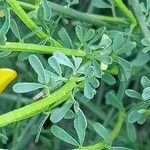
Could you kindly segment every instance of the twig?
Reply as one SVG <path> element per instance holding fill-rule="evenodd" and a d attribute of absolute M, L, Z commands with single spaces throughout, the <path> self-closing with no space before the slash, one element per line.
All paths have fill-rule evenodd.
<path fill-rule="evenodd" d="M 105 23 L 107 22 L 108 23 L 121 23 L 126 24 L 128 23 L 126 19 L 125 18 L 121 18 L 115 17 L 116 18 L 109 16 L 105 16 L 97 15 L 86 13 L 80 12 L 75 10 L 68 7 L 66 7 L 50 2 L 49 3 L 49 4 L 52 10 L 67 16 L 73 18 L 86 22 L 90 24 L 97 25 L 95 26 L 105 25 L 109 25 Z M 24 8 L 30 10 L 35 10 L 36 8 L 37 7 L 33 5 L 28 3 L 22 2 L 19 1 L 19 4 Z"/>
<path fill-rule="evenodd" d="M 141 9 L 140 8 L 139 1 L 137 0 L 131 0 L 130 3 L 132 7 L 136 17 L 139 25 L 140 27 L 140 29 L 145 38 L 150 38 L 150 32 L 147 27 L 145 20 L 145 18 L 143 14 Z"/>

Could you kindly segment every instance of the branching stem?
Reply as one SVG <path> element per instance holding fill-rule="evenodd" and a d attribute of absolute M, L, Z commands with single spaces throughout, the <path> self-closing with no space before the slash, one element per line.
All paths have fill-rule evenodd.
<path fill-rule="evenodd" d="M 0 116 L 0 127 L 3 127 L 9 124 L 17 122 L 31 117 L 41 113 L 48 109 L 49 109 L 50 106 L 63 99 L 67 96 L 66 95 L 70 94 L 73 89 L 76 85 L 76 78 L 71 78 L 64 86 L 52 94 L 47 97 L 40 100 L 36 102 L 30 104 L 18 109 L 16 109 L 5 114 L 1 115 Z"/>
<path fill-rule="evenodd" d="M 115 139 L 115 137 L 116 139 L 121 129 L 123 123 L 124 117 L 124 113 L 122 112 L 120 112 L 118 116 L 118 120 L 114 127 L 113 131 L 111 132 L 111 136 L 114 141 Z M 101 150 L 109 146 L 107 143 L 108 142 L 103 141 L 101 142 L 91 146 L 83 147 L 82 146 L 81 150 Z"/>
<path fill-rule="evenodd" d="M 143 14 L 141 8 L 140 10 L 140 5 L 138 0 L 131 0 L 130 2 L 131 4 L 136 17 L 140 28 L 142 33 L 143 33 L 144 37 L 146 38 L 150 38 L 150 32 L 145 21 L 145 16 Z"/>
<path fill-rule="evenodd" d="M 66 7 L 56 4 L 52 2 L 49 2 L 49 6 L 50 5 L 52 10 L 64 15 L 68 16 L 69 17 L 77 19 L 97 26 L 103 25 L 107 25 L 105 26 L 109 25 L 106 23 L 121 23 L 126 24 L 128 23 L 126 19 L 122 18 L 114 17 L 116 18 L 109 16 L 95 15 L 93 14 L 85 13 L 77 11 L 68 7 Z M 28 3 L 23 2 L 19 2 L 20 5 L 24 8 L 30 10 L 35 10 L 36 8 L 37 7 L 33 5 Z"/>
<path fill-rule="evenodd" d="M 114 2 L 117 6 L 129 19 L 130 20 L 133 27 L 137 26 L 137 22 L 132 12 L 126 7 L 122 1 L 123 0 L 113 0 Z"/>
<path fill-rule="evenodd" d="M 4 45 L 0 45 L 0 50 L 5 51 L 11 51 L 26 52 L 42 53 L 45 54 L 52 54 L 57 51 L 61 51 L 62 52 L 66 55 L 72 56 L 85 57 L 86 55 L 86 53 L 84 51 L 80 50 L 71 49 L 62 47 L 57 47 L 47 46 L 35 44 L 20 43 L 14 42 L 6 42 L 6 44 Z"/>
<path fill-rule="evenodd" d="M 7 0 L 7 2 L 10 6 L 11 8 L 15 13 L 23 22 L 27 27 L 33 31 L 37 29 L 38 28 L 39 28 L 33 21 L 26 13 L 22 8 L 19 3 L 15 0 Z M 36 34 L 36 35 L 43 40 L 47 40 L 51 43 L 57 46 L 61 46 L 62 45 L 55 40 L 49 35 L 48 35 L 43 31 L 41 31 Z"/>

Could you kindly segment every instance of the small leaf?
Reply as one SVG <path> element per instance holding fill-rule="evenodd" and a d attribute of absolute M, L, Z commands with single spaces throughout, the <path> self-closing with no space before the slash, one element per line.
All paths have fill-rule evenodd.
<path fill-rule="evenodd" d="M 61 28 L 58 32 L 58 34 L 61 40 L 66 47 L 71 48 L 73 47 L 72 42 L 70 37 L 65 29 L 66 28 Z"/>
<path fill-rule="evenodd" d="M 125 90 L 126 95 L 132 98 L 140 99 L 141 101 L 142 97 L 141 94 L 136 91 L 135 91 L 131 89 L 126 89 L 128 90 Z"/>
<path fill-rule="evenodd" d="M 133 124 L 127 122 L 127 133 L 128 137 L 130 140 L 130 141 L 134 142 L 136 139 L 136 132 L 135 128 Z"/>
<path fill-rule="evenodd" d="M 102 72 L 99 64 L 95 61 L 93 61 L 93 64 L 95 77 L 100 78 L 101 78 L 102 74 Z"/>
<path fill-rule="evenodd" d="M 24 60 L 28 59 L 31 54 L 31 53 L 26 52 L 22 52 L 18 55 L 18 59 L 21 61 L 25 61 Z"/>
<path fill-rule="evenodd" d="M 64 118 L 66 119 L 70 119 L 74 118 L 74 112 L 73 111 L 69 109 L 67 113 L 65 114 Z"/>
<path fill-rule="evenodd" d="M 77 133 L 79 140 L 80 144 L 82 145 L 84 141 L 85 137 L 85 131 L 87 127 L 87 122 L 86 118 L 81 109 L 79 109 L 77 113 L 76 112 L 77 116 L 77 117 L 74 121 L 74 127 Z"/>
<path fill-rule="evenodd" d="M 51 130 L 52 134 L 56 136 L 58 138 L 65 142 L 66 142 L 75 146 L 78 146 L 79 145 L 77 141 L 70 136 L 66 131 L 59 127 L 55 125 L 54 124 L 51 128 Z"/>
<path fill-rule="evenodd" d="M 78 112 L 80 108 L 79 107 L 79 102 L 75 101 L 74 104 L 74 111 L 77 113 Z"/>
<path fill-rule="evenodd" d="M 132 66 L 131 63 L 130 63 L 126 60 L 120 57 L 118 59 L 118 63 L 120 64 L 124 71 L 126 71 L 131 70 Z"/>
<path fill-rule="evenodd" d="M 94 71 L 93 70 L 93 66 L 91 66 L 91 62 L 89 61 L 85 63 L 78 68 L 78 73 L 82 74 L 86 74 L 84 75 L 87 76 L 89 75 L 85 72 L 89 72 L 87 71 L 89 67 L 90 69 L 90 70 Z M 93 75 L 95 74 L 91 73 L 93 77 Z"/>
<path fill-rule="evenodd" d="M 18 83 L 13 86 L 13 91 L 17 93 L 25 93 L 33 91 L 40 89 L 44 87 L 44 85 L 39 83 L 29 83 L 26 82 L 22 83 Z"/>
<path fill-rule="evenodd" d="M 60 76 L 62 75 L 62 71 L 60 66 L 57 61 L 56 61 L 54 57 L 50 57 L 48 60 L 49 65 L 54 69 L 56 73 Z"/>
<path fill-rule="evenodd" d="M 44 68 L 41 62 L 37 56 L 35 55 L 30 55 L 29 57 L 29 61 L 32 67 L 36 73 L 37 73 L 39 82 L 44 83 L 42 84 L 46 84 L 50 81 L 49 80 L 46 75 Z"/>
<path fill-rule="evenodd" d="M 109 64 L 108 65 L 112 63 L 112 58 L 110 56 L 106 55 L 99 55 L 101 56 L 97 56 L 94 58 L 105 64 Z"/>
<path fill-rule="evenodd" d="M 5 134 L 1 134 L 0 132 L 0 139 L 1 139 L 3 144 L 6 144 L 9 139 L 8 138 Z"/>
<path fill-rule="evenodd" d="M 134 150 L 126 147 L 112 147 L 112 150 Z"/>
<path fill-rule="evenodd" d="M 113 51 L 118 53 L 118 52 L 121 47 L 125 42 L 125 39 L 123 34 L 122 33 L 118 33 L 114 36 L 113 45 Z"/>
<path fill-rule="evenodd" d="M 5 44 L 7 40 L 6 36 L 1 34 L 0 35 L 1 35 L 0 38 L 0 45 L 5 45 Z"/>
<path fill-rule="evenodd" d="M 10 17 L 11 19 L 10 13 L 10 9 L 7 9 L 6 14 L 5 20 L 4 23 L 0 29 L 0 44 L 3 45 L 5 44 L 6 40 L 7 40 L 6 35 L 10 27 Z"/>
<path fill-rule="evenodd" d="M 72 0 L 71 5 L 74 5 L 79 3 L 79 0 Z"/>
<path fill-rule="evenodd" d="M 49 114 L 45 116 L 42 116 L 40 123 L 38 127 L 36 136 L 35 141 L 36 144 L 39 140 L 40 136 L 43 126 L 45 123 L 49 115 Z"/>
<path fill-rule="evenodd" d="M 141 2 L 140 5 L 141 10 L 142 10 L 145 14 L 147 10 L 143 2 Z"/>
<path fill-rule="evenodd" d="M 61 64 L 69 67 L 73 69 L 74 69 L 74 65 L 73 64 L 68 57 L 61 52 L 55 52 L 53 55 L 53 56 L 56 60 L 57 62 Z"/>
<path fill-rule="evenodd" d="M 144 89 L 142 94 L 142 98 L 145 100 L 146 100 L 150 99 L 150 87 L 148 87 Z"/>
<path fill-rule="evenodd" d="M 96 92 L 91 86 L 88 82 L 89 81 L 85 81 L 84 89 L 84 93 L 85 97 L 87 97 L 89 99 L 93 98 Z"/>
<path fill-rule="evenodd" d="M 52 14 L 50 5 L 49 5 L 47 0 L 42 0 L 42 4 L 44 15 L 44 20 L 49 21 L 51 17 Z"/>
<path fill-rule="evenodd" d="M 84 73 L 86 77 L 91 76 L 95 75 L 94 74 L 94 67 L 92 66 L 88 66 L 90 67 L 85 68 L 85 72 Z"/>
<path fill-rule="evenodd" d="M 3 51 L 1 52 L 0 53 L 0 58 L 2 58 L 6 57 L 12 53 L 12 51 Z"/>
<path fill-rule="evenodd" d="M 92 0 L 92 4 L 94 7 L 101 8 L 111 8 L 111 5 L 108 4 L 101 0 Z"/>
<path fill-rule="evenodd" d="M 120 57 L 118 57 L 118 63 L 121 67 L 123 71 L 126 81 L 127 80 L 130 78 L 132 69 L 132 64 L 126 60 Z"/>
<path fill-rule="evenodd" d="M 141 125 L 141 124 L 145 123 L 145 122 L 148 117 L 149 116 L 145 113 L 141 113 L 143 114 L 139 113 L 139 109 L 138 111 L 138 115 L 139 114 L 137 123 Z"/>
<path fill-rule="evenodd" d="M 85 33 L 84 40 L 87 41 L 88 41 L 94 37 L 95 33 L 96 32 L 92 29 L 90 29 Z"/>
<path fill-rule="evenodd" d="M 118 54 L 121 55 L 121 54 L 130 52 L 135 48 L 137 44 L 135 42 L 127 41 L 122 45 L 122 47 L 120 49 Z"/>
<path fill-rule="evenodd" d="M 105 127 L 101 124 L 97 122 L 96 121 L 93 125 L 94 130 L 100 135 L 98 136 L 101 136 L 107 143 L 111 145 L 112 141 L 112 139 L 109 133 Z"/>
<path fill-rule="evenodd" d="M 90 45 L 93 44 L 100 39 L 106 30 L 106 27 L 105 26 L 100 28 L 96 31 L 96 34 L 92 40 L 91 39 L 89 43 Z"/>
<path fill-rule="evenodd" d="M 109 37 L 108 35 L 104 34 L 102 35 L 104 36 L 102 36 L 100 44 L 98 46 L 103 49 L 106 48 L 107 48 L 111 45 L 112 41 Z"/>
<path fill-rule="evenodd" d="M 145 46 L 150 46 L 150 39 L 148 38 L 143 38 L 141 41 L 141 43 Z"/>
<path fill-rule="evenodd" d="M 65 0 L 68 4 L 69 8 L 71 6 L 79 3 L 79 0 L 71 0 L 73 1 L 69 0 Z"/>
<path fill-rule="evenodd" d="M 106 99 L 106 103 L 111 105 L 120 110 L 123 111 L 124 108 L 123 107 L 121 101 L 120 102 L 118 98 L 114 93 L 114 91 L 111 91 L 107 93 L 105 97 Z"/>
<path fill-rule="evenodd" d="M 137 67 L 142 66 L 149 62 L 149 54 L 145 54 L 141 52 L 139 53 L 138 54 L 135 59 L 133 59 L 132 63 L 133 67 Z M 141 60 L 142 60 L 142 61 L 141 62 Z"/>
<path fill-rule="evenodd" d="M 77 25 L 75 28 L 76 34 L 79 40 L 82 41 L 84 40 L 83 28 L 82 30 L 81 26 Z"/>
<path fill-rule="evenodd" d="M 145 76 L 144 75 L 141 79 L 141 83 L 144 88 L 150 87 L 150 80 Z"/>
<path fill-rule="evenodd" d="M 138 111 L 136 110 L 134 110 L 131 112 L 130 113 L 128 116 L 128 121 L 129 123 L 133 123 L 137 121 L 139 116 Z"/>
<path fill-rule="evenodd" d="M 116 83 L 116 79 L 110 74 L 106 73 L 103 75 L 102 76 L 102 80 L 108 84 L 109 85 L 114 85 Z"/>
<path fill-rule="evenodd" d="M 17 37 L 17 39 L 21 40 L 20 32 L 17 24 L 15 20 L 11 18 L 10 23 L 10 28 L 15 36 Z"/>
<path fill-rule="evenodd" d="M 50 119 L 53 123 L 57 123 L 62 120 L 72 105 L 74 103 L 68 102 L 66 103 L 62 106 L 62 107 L 54 109 L 52 112 L 51 117 L 50 115 Z"/>
<path fill-rule="evenodd" d="M 142 51 L 144 53 L 146 53 L 150 51 L 150 45 L 149 47 L 145 47 Z"/>
<path fill-rule="evenodd" d="M 96 78 L 90 76 L 90 77 L 87 78 L 87 80 L 94 88 L 98 88 L 100 83 L 99 82 Z"/>
<path fill-rule="evenodd" d="M 76 70 L 79 68 L 82 62 L 82 58 L 78 57 L 73 57 L 74 63 Z"/>

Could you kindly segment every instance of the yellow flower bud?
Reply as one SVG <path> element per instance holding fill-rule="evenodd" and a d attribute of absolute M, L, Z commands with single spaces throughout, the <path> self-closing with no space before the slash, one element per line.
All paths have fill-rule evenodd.
<path fill-rule="evenodd" d="M 103 70 L 107 70 L 108 67 L 109 66 L 103 63 L 101 63 L 101 69 Z"/>
<path fill-rule="evenodd" d="M 9 69 L 5 68 L 1 68 L 0 71 L 0 93 L 5 89 L 12 80 L 16 78 L 17 74 L 14 70 Z"/>

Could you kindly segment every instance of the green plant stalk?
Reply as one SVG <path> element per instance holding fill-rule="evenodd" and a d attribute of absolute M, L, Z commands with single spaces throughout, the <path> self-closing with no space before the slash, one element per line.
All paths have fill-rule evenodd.
<path fill-rule="evenodd" d="M 5 45 L 0 45 L 0 50 L 3 51 L 11 51 L 26 52 L 40 53 L 47 54 L 52 54 L 57 51 L 61 51 L 62 52 L 66 55 L 72 56 L 85 57 L 86 57 L 86 53 L 84 51 L 80 50 L 71 49 L 60 47 L 44 46 L 45 45 L 31 44 L 22 43 L 12 42 L 6 42 Z"/>
<path fill-rule="evenodd" d="M 34 116 L 43 112 L 47 109 L 52 105 L 64 98 L 67 94 L 71 92 L 76 85 L 76 78 L 71 78 L 64 86 L 52 94 L 47 97 L 40 100 L 36 102 L 30 104 L 23 107 L 7 113 L 2 115 L 0 115 L 0 127 L 3 127 L 9 124 L 17 122 Z"/>
<path fill-rule="evenodd" d="M 114 127 L 113 131 L 111 132 L 111 136 L 114 141 L 117 137 L 121 129 L 123 123 L 124 117 L 124 113 L 122 112 L 120 112 L 118 116 L 118 118 L 117 122 Z M 109 146 L 107 143 L 108 142 L 103 141 L 101 142 L 91 146 L 81 147 L 80 150 L 101 150 Z"/>
<path fill-rule="evenodd" d="M 33 21 L 26 13 L 19 4 L 16 0 L 7 0 L 7 2 L 10 6 L 11 8 L 15 13 L 23 22 L 27 27 L 33 31 L 37 29 L 38 28 L 39 28 Z M 37 36 L 43 40 L 48 40 L 52 45 L 52 43 L 56 46 L 60 46 L 62 45 L 55 40 L 49 35 L 48 36 L 45 32 L 41 31 L 35 34 L 37 35 Z"/>
<path fill-rule="evenodd" d="M 108 26 L 110 24 L 106 24 L 105 22 L 112 23 L 122 23 L 126 24 L 128 23 L 126 19 L 124 18 L 113 17 L 107 16 L 97 15 L 86 13 L 80 12 L 75 10 L 68 7 L 66 7 L 56 4 L 52 2 L 49 2 L 49 4 L 52 10 L 67 16 L 73 18 L 89 23 L 97 26 L 104 25 Z M 19 1 L 19 4 L 24 8 L 30 10 L 35 10 L 36 8 L 37 7 L 33 5 L 28 3 L 22 2 Z"/>
<path fill-rule="evenodd" d="M 123 0 L 113 0 L 114 2 L 117 6 L 129 19 L 133 27 L 137 26 L 137 22 L 136 19 L 131 11 L 126 7 L 122 1 Z"/>
<path fill-rule="evenodd" d="M 145 38 L 150 38 L 150 32 L 145 21 L 145 16 L 143 14 L 141 8 L 140 10 L 140 5 L 138 0 L 131 0 L 130 2 L 133 9 L 135 15 L 137 19 L 140 29 L 143 34 Z"/>

